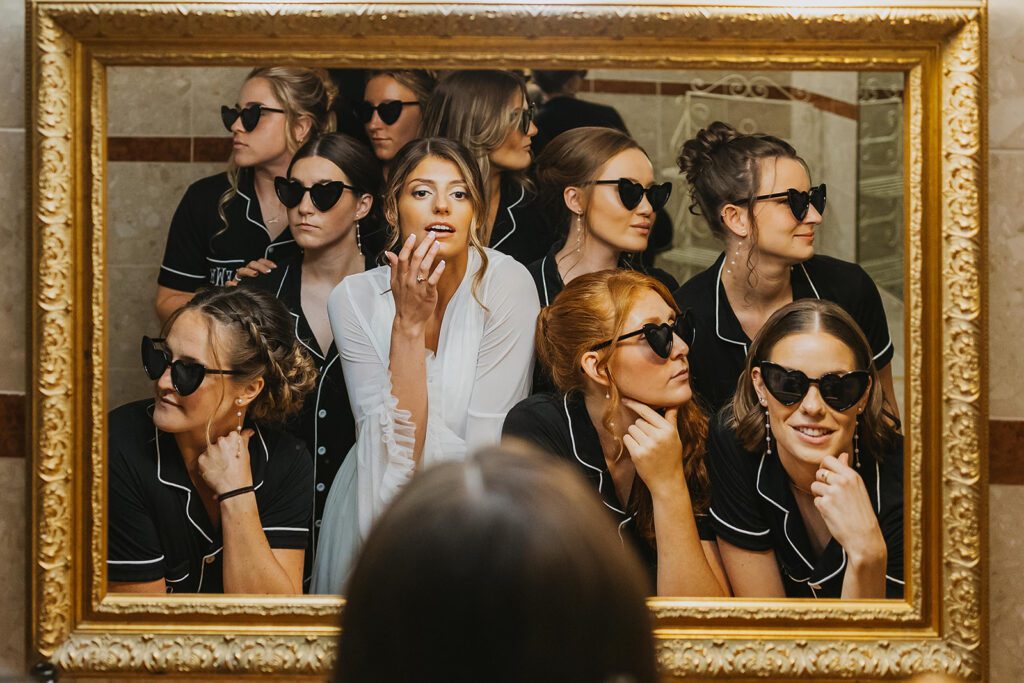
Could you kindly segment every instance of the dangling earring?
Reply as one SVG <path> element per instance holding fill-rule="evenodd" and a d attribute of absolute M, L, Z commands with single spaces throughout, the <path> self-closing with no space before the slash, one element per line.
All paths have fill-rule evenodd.
<path fill-rule="evenodd" d="M 606 389 L 606 397 L 605 395 L 606 400 L 610 400 L 610 391 L 607 391 Z"/>
<path fill-rule="evenodd" d="M 236 412 L 236 415 L 238 419 L 238 423 L 236 431 L 240 433 L 243 428 L 243 413 L 241 409 L 242 403 L 241 399 L 236 399 L 236 404 L 238 408 Z"/>
<path fill-rule="evenodd" d="M 853 460 L 855 468 L 859 468 L 859 413 L 857 413 L 856 418 L 854 437 L 854 451 Z"/>
<path fill-rule="evenodd" d="M 767 410 L 765 412 L 766 455 L 770 456 L 772 454 L 771 443 L 771 434 L 770 417 Z"/>
<path fill-rule="evenodd" d="M 577 235 L 575 252 L 578 254 L 581 250 L 583 221 L 582 220 L 582 214 L 576 214 L 576 233 Z"/>
<path fill-rule="evenodd" d="M 357 243 L 357 248 L 360 254 L 363 255 L 363 252 L 361 244 L 360 221 L 357 218 L 355 221 L 355 235 Z"/>

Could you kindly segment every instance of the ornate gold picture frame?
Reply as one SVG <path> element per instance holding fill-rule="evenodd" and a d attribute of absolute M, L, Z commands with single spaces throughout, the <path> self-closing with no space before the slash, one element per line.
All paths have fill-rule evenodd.
<path fill-rule="evenodd" d="M 960 0 L 938 3 L 859 3 L 856 7 L 823 0 L 790 10 L 784 3 L 553 4 L 400 4 L 93 2 L 28 1 L 31 115 L 32 402 L 32 636 L 34 654 L 72 672 L 276 673 L 287 676 L 324 674 L 332 664 L 341 598 L 139 597 L 105 594 L 105 480 L 107 343 L 110 328 L 106 271 L 106 69 L 115 65 L 237 65 L 278 62 L 346 66 L 392 65 L 437 67 L 580 66 L 611 68 L 721 68 L 902 71 L 905 75 L 906 377 L 907 580 L 905 601 L 650 600 L 664 672 L 680 677 L 901 678 L 923 671 L 942 671 L 976 680 L 986 675 L 986 467 L 985 168 L 985 3 Z"/>

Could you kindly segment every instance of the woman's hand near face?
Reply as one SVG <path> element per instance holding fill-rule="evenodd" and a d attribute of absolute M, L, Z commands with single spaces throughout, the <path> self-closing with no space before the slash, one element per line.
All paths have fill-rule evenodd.
<path fill-rule="evenodd" d="M 233 431 L 226 436 L 218 438 L 198 459 L 198 470 L 207 486 L 218 495 L 240 488 L 253 485 L 248 446 L 250 438 L 255 432 L 251 429 L 246 429 L 241 432 Z"/>
<path fill-rule="evenodd" d="M 663 416 L 645 404 L 623 397 L 622 404 L 637 414 L 637 418 L 627 429 L 623 437 L 623 443 L 629 453 L 637 473 L 651 492 L 653 498 L 664 496 L 677 495 L 681 492 L 688 495 L 682 462 L 682 446 L 678 431 L 677 418 L 678 408 L 669 408 Z"/>
<path fill-rule="evenodd" d="M 408 334 L 422 335 L 430 318 L 433 314 L 438 302 L 437 284 L 445 268 L 445 261 L 441 261 L 430 271 L 439 247 L 433 234 L 429 233 L 417 247 L 415 234 L 410 235 L 405 241 L 398 256 L 386 250 L 385 255 L 391 266 L 390 283 L 396 309 L 394 326 L 399 330 Z"/>
<path fill-rule="evenodd" d="M 237 286 L 243 278 L 254 278 L 264 274 L 268 274 L 278 266 L 272 261 L 265 258 L 250 261 L 247 265 L 238 268 L 234 279 L 226 283 L 227 286 Z"/>
<path fill-rule="evenodd" d="M 828 455 L 823 460 L 816 476 L 816 480 L 811 486 L 815 506 L 821 515 L 832 536 L 846 551 L 852 563 L 865 562 L 873 563 L 881 560 L 884 567 L 886 552 L 885 542 L 867 491 L 859 474 L 848 465 L 849 453 L 843 453 L 837 458 Z"/>

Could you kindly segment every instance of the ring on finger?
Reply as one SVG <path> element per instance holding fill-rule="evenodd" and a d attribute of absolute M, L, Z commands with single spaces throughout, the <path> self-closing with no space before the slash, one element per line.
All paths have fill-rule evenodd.
<path fill-rule="evenodd" d="M 821 470 L 819 471 L 821 480 L 825 483 L 828 484 L 829 471 L 825 470 Z"/>
<path fill-rule="evenodd" d="M 416 278 L 416 282 L 419 283 L 425 282 L 427 278 L 419 274 Z"/>

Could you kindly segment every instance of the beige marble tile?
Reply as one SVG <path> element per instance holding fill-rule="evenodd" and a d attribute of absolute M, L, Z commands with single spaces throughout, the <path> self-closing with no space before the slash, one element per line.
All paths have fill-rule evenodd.
<path fill-rule="evenodd" d="M 1017 0 L 989 0 L 989 21 L 988 25 L 989 53 L 989 144 L 991 149 L 1024 149 L 1024 118 L 1020 115 L 1024 106 L 1024 4 Z"/>
<path fill-rule="evenodd" d="M 990 415 L 995 418 L 1024 418 L 1024 384 L 1019 381 L 1019 374 L 1024 365 L 1024 346 L 1020 342 L 1024 335 L 1024 317 L 1018 314 L 1024 307 L 1024 279 L 1020 275 L 1024 268 L 1024 218 L 1019 209 L 1019 192 L 1024 183 L 1024 151 L 995 151 L 990 154 L 989 183 L 989 343 Z"/>
<path fill-rule="evenodd" d="M 228 135 L 222 124 L 220 116 L 220 107 L 225 104 L 231 106 L 237 103 L 238 94 L 245 77 L 252 70 L 248 67 L 209 67 L 191 69 L 192 91 L 192 108 L 191 131 L 193 136 L 224 136 Z"/>
<path fill-rule="evenodd" d="M 1024 515 L 1024 486 L 991 486 L 989 500 L 989 624 L 990 680 L 995 681 L 1024 681 L 1024 602 L 1021 598 L 1021 587 L 1024 583 L 1024 537 L 1019 533 L 1021 520 Z"/>
<path fill-rule="evenodd" d="M 25 391 L 27 287 L 28 289 L 26 253 L 27 220 L 24 175 L 24 132 L 0 132 L 0 157 L 4 162 L 0 175 L 0 205 L 4 210 L 4 220 L 0 222 L 0 242 L 10 256 L 0 271 L 0 348 L 4 349 L 4 360 L 0 365 L 0 391 Z"/>
<path fill-rule="evenodd" d="M 134 368 L 111 368 L 108 374 L 107 399 L 107 407 L 108 411 L 129 402 L 135 401 L 140 399 L 153 397 L 153 384 L 145 374 L 139 361 Z"/>
<path fill-rule="evenodd" d="M 107 187 L 109 227 L 107 247 L 108 263 L 120 265 L 152 266 L 154 279 L 162 257 L 171 220 L 180 200 L 188 186 L 198 179 L 224 170 L 224 164 L 157 163 L 153 162 L 111 162 L 108 166 L 108 183 Z"/>
<path fill-rule="evenodd" d="M 192 94 L 191 69 L 184 67 L 128 67 L 119 66 L 108 69 L 108 136 L 189 136 L 190 130 Z"/>
<path fill-rule="evenodd" d="M 22 673 L 25 669 L 25 655 L 26 596 L 28 589 L 26 582 L 26 566 L 28 551 L 26 532 L 28 504 L 26 474 L 27 458 L 0 458 L 0 548 L 4 548 L 0 555 L 0 631 L 3 635 L 0 639 L 0 679 Z"/>
<path fill-rule="evenodd" d="M 791 79 L 791 85 L 798 88 L 848 103 L 856 103 L 858 96 L 858 74 L 854 72 L 831 72 L 805 71 L 803 72 L 793 72 Z"/>
<path fill-rule="evenodd" d="M 130 266 L 120 265 L 110 267 L 107 272 L 110 301 L 108 340 L 108 367 L 120 369 L 137 369 L 141 372 L 139 344 L 142 335 L 159 336 L 159 323 L 154 310 L 156 287 L 155 274 L 152 268 L 144 266 Z"/>
<path fill-rule="evenodd" d="M 24 14 L 25 3 L 19 0 L 0 0 L 0 13 L 4 18 L 0 22 L 0 59 L 5 66 L 4 78 L 0 82 L 0 128 L 24 128 L 25 95 L 24 46 L 25 25 Z"/>

